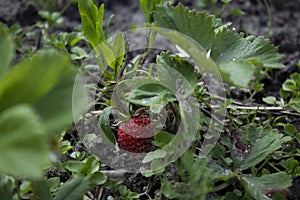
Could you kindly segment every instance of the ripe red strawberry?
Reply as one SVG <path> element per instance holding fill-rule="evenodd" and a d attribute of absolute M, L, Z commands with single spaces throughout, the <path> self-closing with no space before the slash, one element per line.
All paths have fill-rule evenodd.
<path fill-rule="evenodd" d="M 120 146 L 125 150 L 131 152 L 139 153 L 143 153 L 151 151 L 152 147 L 153 147 L 151 142 L 152 142 L 155 131 L 155 124 L 151 122 L 151 119 L 146 115 L 139 115 L 141 116 L 134 117 L 128 121 L 121 124 L 121 125 L 118 130 L 118 137 Z"/>

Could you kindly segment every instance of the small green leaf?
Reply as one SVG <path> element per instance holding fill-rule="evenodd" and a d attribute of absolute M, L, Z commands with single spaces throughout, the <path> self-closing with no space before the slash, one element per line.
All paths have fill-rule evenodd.
<path fill-rule="evenodd" d="M 96 172 L 92 174 L 91 177 L 91 183 L 94 185 L 100 185 L 104 184 L 107 180 L 107 175 L 106 177 L 103 173 L 99 172 Z"/>
<path fill-rule="evenodd" d="M 71 49 L 71 56 L 72 60 L 79 60 L 87 57 L 88 55 L 84 49 L 80 47 L 76 46 L 72 48 Z"/>
<path fill-rule="evenodd" d="M 300 97 L 294 97 L 296 98 L 292 98 L 289 102 L 289 105 L 295 110 L 299 113 L 300 113 Z"/>
<path fill-rule="evenodd" d="M 297 87 L 296 86 L 296 82 L 294 80 L 290 79 L 289 79 L 287 80 L 286 80 L 282 86 L 282 88 L 283 90 L 288 92 L 292 92 L 296 91 Z"/>
<path fill-rule="evenodd" d="M 115 39 L 113 44 L 112 49 L 116 58 L 115 64 L 114 69 L 115 67 L 115 81 L 118 77 L 119 71 L 124 59 L 125 53 L 125 41 L 123 35 L 120 33 L 118 33 L 115 37 Z"/>
<path fill-rule="evenodd" d="M 65 162 L 64 161 L 63 165 L 66 169 L 74 173 L 80 173 L 82 171 L 83 167 L 83 163 L 79 161 L 76 161 L 70 160 Z"/>
<path fill-rule="evenodd" d="M 298 131 L 297 131 L 296 127 L 292 124 L 286 124 L 284 127 L 284 131 L 287 135 L 292 136 L 296 135 Z"/>
<path fill-rule="evenodd" d="M 276 98 L 273 96 L 269 96 L 262 99 L 265 103 L 272 105 L 276 105 Z"/>
<path fill-rule="evenodd" d="M 168 132 L 164 131 L 160 131 L 155 134 L 153 143 L 157 146 L 162 148 L 163 147 L 167 145 L 174 137 L 174 135 Z"/>
<path fill-rule="evenodd" d="M 114 144 L 116 143 L 116 139 L 112 130 L 110 126 L 109 117 L 109 116 L 111 112 L 112 107 L 111 106 L 104 108 L 99 117 L 98 126 L 99 124 L 100 133 L 107 139 L 112 143 Z"/>
<path fill-rule="evenodd" d="M 156 159 L 163 158 L 166 156 L 167 152 L 161 149 L 158 149 L 152 152 L 149 152 L 144 158 L 142 162 L 142 163 L 146 163 L 151 162 L 151 161 Z"/>
<path fill-rule="evenodd" d="M 80 176 L 76 175 L 71 179 L 67 181 L 67 182 L 63 184 L 57 193 L 55 198 L 53 199 L 56 200 L 82 200 L 83 197 L 86 192 L 90 189 L 91 185 L 90 178 L 89 176 L 85 177 Z"/>
<path fill-rule="evenodd" d="M 13 54 L 13 47 L 12 40 L 9 34 L 8 29 L 6 25 L 0 22 L 0 58 L 1 62 L 0 67 L 0 80 L 3 78 L 6 73 L 12 58 Z"/>
<path fill-rule="evenodd" d="M 90 156 L 83 161 L 84 163 L 83 167 L 84 167 L 85 174 L 92 174 L 98 171 L 99 169 L 99 162 L 97 158 L 94 156 L 92 155 Z"/>
<path fill-rule="evenodd" d="M 0 113 L 0 153 L 1 151 L 0 160 L 0 172 L 2 173 L 31 178 L 35 178 L 42 177 L 44 168 L 49 164 L 49 151 L 47 147 L 47 140 L 44 127 L 40 124 L 39 118 L 31 107 L 23 104 L 24 105 L 18 105 L 7 109 Z"/>

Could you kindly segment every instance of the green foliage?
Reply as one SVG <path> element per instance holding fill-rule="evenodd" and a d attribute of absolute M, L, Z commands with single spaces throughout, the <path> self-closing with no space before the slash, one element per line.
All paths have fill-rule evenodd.
<path fill-rule="evenodd" d="M 221 16 L 223 17 L 231 15 L 245 15 L 245 12 L 240 9 L 239 9 L 235 7 L 228 11 L 226 11 L 227 7 L 234 1 L 231 0 L 196 0 L 195 3 L 199 8 L 203 9 L 212 8 L 213 12 L 214 15 L 218 17 Z M 220 2 L 222 3 L 222 7 L 220 8 L 217 7 L 217 3 Z"/>
<path fill-rule="evenodd" d="M 250 125 L 241 129 L 240 137 L 240 141 L 242 145 L 249 146 L 248 152 L 243 152 L 244 156 L 237 157 L 235 152 L 232 153 L 232 157 L 237 170 L 244 170 L 257 164 L 262 161 L 270 154 L 276 150 L 280 148 L 283 142 L 282 137 L 283 135 L 274 130 L 270 127 L 257 127 Z"/>
<path fill-rule="evenodd" d="M 13 55 L 13 50 L 12 39 L 8 31 L 8 29 L 4 24 L 0 23 L 0 58 L 1 62 L 0 73 L 0 80 L 2 79 L 8 69 L 10 63 Z"/>
<path fill-rule="evenodd" d="M 94 50 L 95 56 L 96 61 L 97 59 L 97 64 L 99 65 L 101 74 L 109 81 L 116 81 L 119 77 L 120 70 L 122 65 L 125 54 L 125 42 L 124 37 L 125 36 L 120 33 L 114 36 L 112 40 L 106 40 L 98 45 Z"/>
<path fill-rule="evenodd" d="M 169 199 L 206 199 L 207 194 L 212 191 L 213 182 L 210 177 L 213 171 L 208 168 L 207 164 L 207 160 L 200 158 L 194 158 L 193 152 L 188 150 L 183 155 L 177 162 L 176 160 L 176 165 L 178 168 L 180 175 L 181 181 L 176 182 L 172 181 L 164 180 L 163 181 L 161 188 L 163 195 Z"/>
<path fill-rule="evenodd" d="M 153 84 L 146 84 L 134 90 L 130 95 L 128 99 L 130 102 L 139 105 L 146 106 L 161 105 L 165 105 L 169 102 L 175 101 L 177 100 L 173 93 L 170 90 L 163 86 L 159 84 L 151 83 Z"/>
<path fill-rule="evenodd" d="M 288 106 L 300 113 L 300 74 L 298 73 L 294 73 L 291 75 L 291 79 L 288 79 L 283 83 L 282 88 L 280 91 L 280 93 L 281 97 L 287 100 L 288 100 L 288 102 L 287 106 Z"/>
<path fill-rule="evenodd" d="M 99 127 L 100 131 L 106 139 L 113 144 L 117 143 L 116 142 L 116 139 L 112 130 L 110 126 L 109 120 L 109 116 L 111 112 L 112 108 L 111 106 L 104 108 L 103 110 L 99 117 Z"/>
<path fill-rule="evenodd" d="M 270 44 L 268 40 L 259 38 L 252 36 L 244 37 L 244 34 L 239 34 L 233 31 L 229 31 L 227 28 L 229 24 L 222 25 L 221 20 L 202 12 L 191 11 L 180 5 L 176 7 L 168 7 L 158 6 L 155 16 L 155 21 L 157 26 L 174 30 L 184 34 L 190 37 L 200 44 L 210 55 L 213 60 L 218 66 L 224 80 L 235 85 L 243 88 L 247 87 L 249 83 L 254 77 L 254 69 L 257 67 L 280 68 L 284 66 L 280 63 L 283 57 L 277 53 L 277 49 Z"/>
<path fill-rule="evenodd" d="M 0 172 L 18 176 L 22 176 L 30 178 L 42 177 L 42 171 L 49 163 L 49 152 L 47 138 L 47 134 L 51 134 L 67 125 L 72 120 L 71 109 L 72 111 L 71 102 L 73 83 L 75 76 L 75 72 L 70 65 L 69 59 L 65 56 L 53 50 L 44 50 L 33 56 L 30 60 L 26 60 L 19 63 L 3 76 L 0 86 L 0 108 L 1 144 L 2 151 Z M 0 66 L 1 71 L 5 72 L 7 68 L 9 59 Z M 8 47 L 0 46 L 1 52 Z M 4 35 L 5 38 L 9 37 Z"/>
<path fill-rule="evenodd" d="M 135 192 L 130 191 L 126 186 L 122 185 L 118 187 L 119 191 L 119 192 L 122 198 L 122 199 L 126 200 L 139 199 L 140 196 L 141 195 Z"/>
<path fill-rule="evenodd" d="M 140 4 L 143 12 L 146 18 L 146 22 L 149 23 L 155 22 L 154 21 L 154 20 L 153 16 L 154 12 L 156 9 L 156 5 L 161 4 L 162 2 L 162 0 L 140 0 Z"/>
<path fill-rule="evenodd" d="M 56 195 L 54 199 L 55 200 L 81 200 L 86 192 L 90 189 L 91 185 L 91 180 L 90 176 L 81 176 L 77 175 L 65 183 L 63 184 L 65 185 L 61 186 Z"/>
<path fill-rule="evenodd" d="M 99 45 L 103 40 L 104 42 L 104 35 L 102 27 L 103 18 L 104 14 L 104 4 L 103 4 L 98 8 L 94 1 L 92 0 L 78 0 L 78 6 L 81 17 L 83 29 L 83 31 L 86 36 L 88 41 L 94 49 L 97 45 Z"/>
<path fill-rule="evenodd" d="M 49 152 L 47 146 L 47 138 L 42 124 L 41 124 L 38 116 L 35 112 L 33 108 L 25 104 L 21 104 L 8 108 L 0 113 L 0 119 L 0 145 L 1 154 L 0 161 L 0 172 L 17 176 L 22 176 L 36 178 L 42 176 L 42 171 L 49 163 Z"/>
<path fill-rule="evenodd" d="M 198 82 L 198 78 L 196 72 L 195 74 L 195 69 L 193 65 L 187 60 L 181 57 L 170 53 L 171 52 L 165 52 L 167 53 L 162 53 L 158 56 L 157 57 L 157 63 L 162 65 L 170 67 L 180 73 L 190 84 L 194 89 L 195 87 Z"/>
<path fill-rule="evenodd" d="M 252 175 L 244 175 L 240 177 L 242 183 L 246 189 L 246 191 L 255 199 L 264 200 L 268 200 L 272 199 L 268 197 L 267 194 L 274 189 L 277 190 L 288 188 L 291 184 L 290 177 L 284 173 L 282 172 L 278 172 L 278 173 L 263 175 L 260 177 L 256 177 Z"/>
<path fill-rule="evenodd" d="M 163 27 L 180 32 L 157 30 L 179 46 L 180 54 L 162 52 L 156 56 L 156 67 L 150 66 L 146 77 L 139 77 L 137 66 L 147 61 L 156 31 L 147 37 L 149 48 L 142 53 L 138 52 L 135 60 L 124 55 L 128 44 L 125 35 L 120 33 L 108 39 L 102 28 L 104 12 L 104 5 L 97 6 L 94 0 L 77 0 L 83 27 L 69 33 L 54 31 L 61 26 L 63 10 L 59 12 L 52 12 L 53 7 L 39 12 L 43 20 L 25 29 L 15 25 L 9 28 L 0 23 L 0 127 L 0 199 L 50 199 L 63 200 L 67 199 L 99 198 L 103 188 L 113 191 L 107 199 L 139 199 L 146 196 L 160 185 L 160 190 L 155 191 L 157 199 L 269 199 L 286 199 L 285 192 L 292 184 L 292 178 L 300 177 L 299 156 L 300 135 L 297 124 L 286 113 L 293 116 L 294 112 L 275 113 L 259 109 L 250 111 L 239 108 L 242 104 L 232 99 L 227 100 L 224 105 L 212 105 L 210 100 L 223 98 L 211 96 L 201 81 L 201 72 L 215 73 L 212 60 L 216 63 L 223 79 L 231 85 L 244 89 L 253 89 L 255 93 L 262 90 L 261 78 L 267 74 L 267 69 L 285 67 L 281 64 L 282 56 L 277 53 L 277 49 L 264 39 L 237 33 L 228 29 L 231 23 L 222 24 L 221 20 L 204 12 L 191 11 L 181 5 L 174 7 L 166 6 L 167 2 L 173 3 L 176 1 L 148 0 L 140 0 L 141 7 L 146 17 L 146 23 L 155 27 Z M 146 154 L 141 163 L 151 163 L 151 170 L 141 173 L 149 182 L 142 193 L 138 193 L 126 186 L 127 183 L 114 177 L 113 171 L 103 172 L 104 163 L 97 157 L 78 147 L 79 139 L 63 129 L 72 121 L 72 97 L 80 100 L 73 106 L 77 111 L 81 105 L 85 105 L 83 96 L 84 88 L 78 88 L 81 82 L 73 89 L 76 71 L 72 68 L 71 61 L 79 66 L 83 60 L 89 56 L 84 47 L 77 42 L 86 39 L 97 64 L 87 66 L 84 70 L 97 69 L 105 80 L 96 90 L 105 98 L 99 98 L 95 104 L 99 105 L 98 125 L 103 135 L 114 147 L 118 142 L 112 124 L 116 125 L 111 116 L 113 105 L 111 95 L 115 85 L 135 84 L 139 86 L 125 95 L 120 95 L 129 102 L 128 113 L 133 113 L 136 107 L 145 106 L 154 110 L 163 106 L 176 104 L 177 108 L 165 110 L 175 118 L 179 115 L 182 125 L 177 134 L 172 134 L 162 129 L 155 134 L 153 143 L 157 149 Z M 212 111 L 219 106 L 226 110 L 228 119 L 222 135 L 208 156 L 202 159 L 198 156 L 203 139 L 210 139 L 206 129 L 216 125 L 212 121 L 215 117 Z M 286 106 L 300 112 L 300 75 L 296 73 L 282 85 L 280 95 L 287 102 Z M 201 103 L 200 107 L 192 106 L 188 112 L 175 94 L 176 85 L 183 85 L 183 96 L 189 96 L 194 93 L 195 102 Z M 218 0 L 199 1 L 204 6 L 212 6 L 216 16 L 223 16 L 232 0 L 221 0 L 221 9 L 216 7 Z M 37 37 L 36 30 L 41 31 L 39 44 L 35 47 L 22 44 L 23 39 Z M 262 99 L 265 103 L 273 106 L 282 105 L 275 97 L 269 96 Z M 23 60 L 11 66 L 15 46 Z M 177 144 L 184 144 L 190 140 L 193 142 L 186 152 Z M 233 9 L 226 14 L 244 14 L 239 10 Z M 133 78 L 128 80 L 122 80 L 123 73 Z M 192 42 L 181 33 L 193 38 Z M 179 158 L 172 157 L 175 150 Z M 175 124 L 177 119 L 170 118 Z M 169 161 L 175 162 L 168 167 Z M 89 133 L 93 137 L 97 133 Z"/>

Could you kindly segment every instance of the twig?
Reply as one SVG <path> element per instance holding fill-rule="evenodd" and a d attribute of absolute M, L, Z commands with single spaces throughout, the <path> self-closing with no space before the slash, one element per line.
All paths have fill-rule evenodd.
<path fill-rule="evenodd" d="M 107 170 L 99 171 L 102 173 L 106 175 L 107 177 L 115 179 L 113 178 L 120 178 L 124 177 L 124 175 L 128 172 L 125 170 L 122 169 L 118 170 Z"/>

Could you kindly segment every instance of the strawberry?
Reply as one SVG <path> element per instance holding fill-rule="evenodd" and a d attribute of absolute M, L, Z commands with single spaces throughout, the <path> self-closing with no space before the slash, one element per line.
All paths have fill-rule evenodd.
<path fill-rule="evenodd" d="M 142 153 L 149 152 L 153 148 L 152 143 L 153 138 L 155 131 L 155 124 L 151 122 L 151 119 L 146 115 L 141 115 L 139 116 L 133 117 L 133 118 L 126 122 L 122 123 L 118 130 L 118 138 L 120 146 L 125 150 L 131 152 L 138 153 Z"/>

